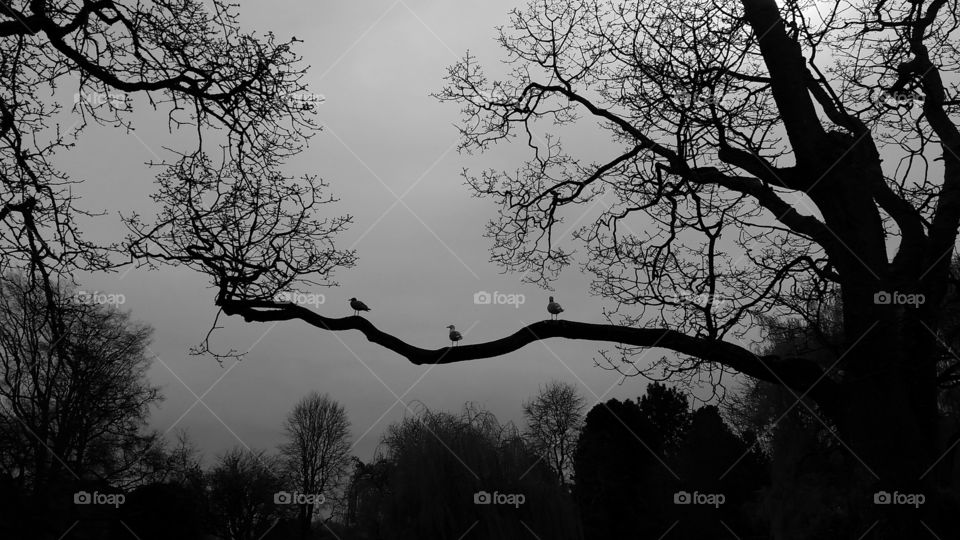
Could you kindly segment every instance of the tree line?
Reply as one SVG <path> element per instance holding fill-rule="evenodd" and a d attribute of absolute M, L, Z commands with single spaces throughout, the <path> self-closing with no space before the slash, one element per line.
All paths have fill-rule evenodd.
<path fill-rule="evenodd" d="M 524 428 L 501 423 L 490 413 L 467 405 L 460 414 L 427 410 L 392 425 L 383 437 L 377 458 L 367 464 L 351 456 L 350 427 L 347 411 L 327 395 L 314 392 L 299 400 L 283 423 L 284 440 L 272 453 L 238 446 L 217 456 L 208 468 L 185 432 L 173 440 L 146 429 L 150 408 L 163 397 L 148 381 L 150 328 L 114 306 L 87 303 L 65 284 L 53 299 L 64 328 L 57 342 L 49 331 L 46 294 L 23 275 L 9 274 L 0 279 L 0 400 L 0 507 L 4 509 L 0 530 L 5 538 L 55 538 L 69 531 L 72 538 L 124 538 L 132 531 L 140 538 L 200 538 L 207 534 L 230 540 L 269 538 L 445 538 L 466 525 L 475 537 L 520 538 L 527 527 L 549 538 L 592 538 L 667 527 L 672 504 L 668 491 L 706 492 L 707 486 L 681 483 L 673 471 L 693 474 L 692 463 L 703 463 L 697 440 L 714 452 L 721 436 L 729 447 L 720 460 L 746 448 L 747 442 L 728 428 L 714 406 L 691 411 L 683 393 L 654 383 L 639 400 L 598 404 L 587 413 L 585 400 L 573 385 L 552 381 L 523 405 Z M 739 471 L 722 488 L 734 497 L 724 511 L 749 498 L 759 483 L 744 483 Z M 764 464 L 763 454 L 751 449 L 750 471 Z M 727 521 L 738 526 L 746 520 L 738 508 Z M 517 504 L 499 504 L 505 496 Z"/>
<path fill-rule="evenodd" d="M 0 509 L 0 535 L 6 538 L 125 538 L 133 531 L 140 539 L 216 537 L 231 540 L 328 538 L 382 540 L 434 538 L 523 538 L 532 531 L 541 538 L 597 539 L 635 537 L 703 538 L 729 531 L 742 538 L 838 538 L 853 535 L 860 502 L 850 499 L 842 443 L 810 402 L 800 403 L 781 386 L 754 379 L 713 403 L 695 407 L 687 391 L 653 381 L 636 400 L 612 399 L 589 406 L 575 385 L 551 381 L 522 404 L 522 426 L 500 422 L 493 414 L 468 403 L 459 413 L 422 409 L 389 426 L 373 459 L 366 463 L 353 456 L 348 411 L 328 395 L 314 392 L 302 397 L 283 419 L 283 441 L 270 451 L 239 446 L 217 455 L 207 467 L 199 450 L 182 431 L 173 439 L 147 429 L 150 408 L 163 397 L 147 380 L 149 328 L 115 306 L 89 303 L 65 284 L 52 299 L 24 275 L 0 276 Z M 839 324 L 818 327 L 770 318 L 765 323 L 770 354 L 800 349 L 825 364 L 835 361 L 830 345 Z M 944 494 L 955 497 L 960 481 L 953 453 L 934 471 Z M 49 330 L 51 300 L 63 325 L 57 339 Z M 958 406 L 955 393 L 940 404 L 946 422 Z M 837 307 L 823 308 L 839 317 Z"/>
<path fill-rule="evenodd" d="M 151 407 L 163 399 L 157 387 L 151 385 L 145 373 L 152 363 L 147 349 L 154 329 L 136 321 L 116 306 L 93 303 L 64 282 L 52 294 L 25 275 L 0 275 L 0 538 L 58 538 L 68 533 L 74 538 L 127 538 L 132 529 L 139 538 L 187 538 L 208 533 L 231 539 L 257 538 L 280 523 L 306 537 L 317 511 L 335 504 L 336 489 L 350 466 L 349 421 L 344 408 L 325 395 L 314 392 L 302 398 L 288 414 L 283 424 L 284 440 L 275 455 L 240 447 L 222 454 L 211 469 L 204 470 L 196 448 L 183 433 L 172 443 L 163 434 L 146 429 Z M 260 500 L 263 489 L 273 490 L 269 500 Z M 59 332 L 51 332 L 51 320 L 57 321 Z"/>

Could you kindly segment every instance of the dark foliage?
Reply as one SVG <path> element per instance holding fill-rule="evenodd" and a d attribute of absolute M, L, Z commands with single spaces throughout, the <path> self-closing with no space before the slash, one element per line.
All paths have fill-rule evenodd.
<path fill-rule="evenodd" d="M 700 538 L 723 537 L 733 531 L 742 538 L 759 533 L 764 527 L 758 503 L 760 490 L 768 481 L 768 463 L 759 447 L 733 433 L 724 423 L 715 407 L 707 406 L 692 412 L 682 392 L 652 383 L 639 402 L 613 400 L 597 405 L 588 413 L 575 458 L 575 493 L 587 540 L 614 538 L 657 538 L 668 534 L 670 538 Z M 711 505 L 703 503 L 705 497 L 723 496 L 722 503 Z"/>

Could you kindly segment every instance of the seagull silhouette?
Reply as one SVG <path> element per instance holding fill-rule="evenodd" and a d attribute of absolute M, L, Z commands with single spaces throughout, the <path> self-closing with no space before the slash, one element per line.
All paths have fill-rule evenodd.
<path fill-rule="evenodd" d="M 551 319 L 558 318 L 559 314 L 564 311 L 560 304 L 554 301 L 554 297 L 550 295 L 547 310 L 551 315 Z"/>
<path fill-rule="evenodd" d="M 355 315 L 359 315 L 359 311 L 370 311 L 370 308 L 363 302 L 355 298 L 350 298 L 349 301 L 350 306 L 354 311 Z"/>
<path fill-rule="evenodd" d="M 450 325 L 447 327 L 450 331 L 449 334 L 449 338 L 451 341 L 451 345 L 454 346 L 462 339 L 462 334 L 456 330 L 454 325 Z"/>

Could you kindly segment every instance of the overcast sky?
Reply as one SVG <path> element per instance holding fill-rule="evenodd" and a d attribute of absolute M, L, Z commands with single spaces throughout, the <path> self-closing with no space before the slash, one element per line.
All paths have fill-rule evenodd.
<path fill-rule="evenodd" d="M 369 0 L 332 2 L 277 0 L 269 2 L 240 2 L 245 27 L 303 39 L 299 51 L 310 66 L 309 87 L 326 98 L 318 113 L 324 128 L 296 166 L 323 176 L 341 199 L 335 211 L 355 215 L 355 224 L 338 245 L 358 249 L 359 265 L 336 276 L 342 287 L 315 291 L 327 297 L 319 311 L 328 316 L 350 315 L 347 299 L 356 295 L 373 309 L 367 315 L 378 327 L 418 346 L 434 348 L 447 344 L 446 325 L 455 324 L 467 343 L 499 338 L 546 316 L 547 295 L 557 295 L 572 320 L 601 322 L 602 301 L 587 294 L 588 280 L 572 267 L 552 293 L 527 285 L 489 262 L 488 241 L 482 237 L 483 226 L 496 212 L 492 201 L 473 198 L 458 174 L 463 167 L 512 167 L 519 163 L 495 156 L 461 156 L 456 153 L 458 106 L 439 103 L 428 95 L 442 88 L 445 69 L 468 49 L 493 69 L 503 56 L 494 42 L 495 27 L 506 23 L 508 10 L 520 4 L 506 1 Z M 499 358 L 442 366 L 414 366 L 400 356 L 367 342 L 360 332 L 329 333 L 300 323 L 248 324 L 239 319 L 224 320 L 216 345 L 251 351 L 240 363 L 188 356 L 189 347 L 200 343 L 216 312 L 205 278 L 188 270 L 166 269 L 87 278 L 84 288 L 123 294 L 134 317 L 156 327 L 152 350 L 157 357 L 149 375 L 167 398 L 151 417 L 151 425 L 162 432 L 186 428 L 209 459 L 233 445 L 272 450 L 280 442 L 283 417 L 297 400 L 312 390 L 326 392 L 346 407 L 353 426 L 356 456 L 369 460 L 386 426 L 423 404 L 432 409 L 459 410 L 468 400 L 492 411 L 503 421 L 521 422 L 521 403 L 546 382 L 556 378 L 577 384 L 591 406 L 600 399 L 637 397 L 646 383 L 637 377 L 621 383 L 619 375 L 594 366 L 598 345 L 551 340 Z M 177 146 L 179 137 L 167 134 L 164 114 L 145 109 L 136 113 L 136 133 L 93 127 L 60 162 L 74 177 L 87 179 L 81 188 L 86 207 L 107 209 L 111 215 L 88 227 L 91 238 L 120 240 L 117 213 L 137 210 L 151 217 L 156 210 L 148 199 L 154 175 L 143 162 L 169 157 L 163 146 Z M 472 296 L 479 291 L 526 295 L 521 307 L 474 305 Z M 596 146 L 583 151 L 617 151 L 601 139 L 584 137 Z M 649 351 L 657 359 L 664 351 Z"/>

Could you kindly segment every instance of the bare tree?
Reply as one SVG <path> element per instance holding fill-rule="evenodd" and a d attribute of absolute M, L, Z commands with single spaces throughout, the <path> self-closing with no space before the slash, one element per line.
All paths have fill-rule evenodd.
<path fill-rule="evenodd" d="M 44 292 L 20 275 L 7 275 L 0 278 L 0 438 L 5 449 L 0 458 L 0 466 L 30 492 L 41 493 L 54 484 L 94 477 L 119 484 L 135 480 L 142 452 L 153 444 L 153 436 L 143 433 L 150 406 L 160 399 L 158 389 L 148 384 L 146 372 L 151 363 L 146 351 L 153 329 L 130 320 L 129 315 L 113 307 L 80 301 L 66 288 L 58 289 L 53 299 L 58 311 L 50 314 Z M 59 339 L 50 331 L 49 320 L 57 316 L 64 322 Z"/>
<path fill-rule="evenodd" d="M 218 536 L 231 540 L 256 540 L 264 538 L 283 516 L 283 508 L 275 503 L 276 494 L 281 492 L 283 484 L 279 461 L 263 452 L 236 447 L 219 456 L 216 464 L 210 472 L 208 494 Z"/>
<path fill-rule="evenodd" d="M 390 426 L 380 441 L 382 454 L 374 464 L 366 469 L 367 476 L 354 495 L 362 532 L 381 532 L 382 537 L 391 537 L 400 540 L 428 538 L 523 538 L 527 536 L 560 540 L 582 538 L 582 532 L 572 499 L 555 481 L 553 471 L 527 447 L 517 428 L 510 422 L 502 423 L 491 413 L 467 402 L 460 413 L 432 411 L 424 407 Z M 497 492 L 523 495 L 525 502 L 518 506 L 477 505 L 479 494 Z"/>
<path fill-rule="evenodd" d="M 350 424 L 345 408 L 327 395 L 313 392 L 300 400 L 286 418 L 284 425 L 287 441 L 280 449 L 295 486 L 300 493 L 312 497 L 299 505 L 298 517 L 302 538 L 309 537 L 314 514 L 320 501 L 316 496 L 332 500 L 337 495 L 345 480 L 351 464 Z"/>
<path fill-rule="evenodd" d="M 300 151 L 319 128 L 314 118 L 318 98 L 303 85 L 304 67 L 293 49 L 299 40 L 279 41 L 273 33 L 258 35 L 240 29 L 236 5 L 220 0 L 161 0 L 147 3 L 110 0 L 67 2 L 1 0 L 0 9 L 0 271 L 23 270 L 46 292 L 51 313 L 58 279 L 82 271 L 114 270 L 140 256 L 139 263 L 189 264 L 212 274 L 216 285 L 250 294 L 251 282 L 279 291 L 290 287 L 295 278 L 309 273 L 324 284 L 335 266 L 352 264 L 353 254 L 332 248 L 332 236 L 350 222 L 350 217 L 317 218 L 316 207 L 334 199 L 323 194 L 324 184 L 311 175 L 295 178 L 280 172 L 283 161 Z M 131 130 L 135 103 L 142 101 L 165 116 L 170 130 L 186 143 L 150 165 L 159 167 L 158 216 L 149 220 L 135 214 L 123 216 L 130 233 L 125 243 L 96 243 L 85 239 L 77 222 L 106 212 L 79 203 L 73 185 L 84 180 L 58 169 L 51 156 L 70 149 L 91 123 Z M 76 120 L 66 130 L 53 121 L 68 108 Z M 49 319 L 50 332 L 60 335 L 63 324 L 56 315 Z M 242 239 L 261 249 L 238 249 Z"/>
<path fill-rule="evenodd" d="M 555 473 L 561 485 L 567 486 L 572 472 L 572 464 L 580 429 L 582 425 L 586 400 L 578 393 L 575 385 L 559 381 L 553 381 L 540 388 L 535 398 L 523 403 L 523 411 L 526 422 L 524 436 L 533 451 L 544 459 Z"/>
<path fill-rule="evenodd" d="M 516 169 L 464 174 L 472 190 L 501 204 L 499 216 L 489 226 L 494 261 L 545 286 L 576 258 L 556 241 L 565 217 L 604 201 L 603 214 L 574 232 L 588 252 L 581 264 L 596 277 L 592 290 L 616 304 L 606 325 L 544 320 L 488 343 L 430 350 L 411 345 L 357 317 L 330 319 L 301 307 L 225 295 L 217 299 L 224 312 L 250 321 L 301 320 L 325 330 L 359 329 L 367 338 L 420 364 L 455 362 L 507 354 L 537 340 L 560 337 L 619 343 L 621 355 L 608 360 L 627 373 L 657 370 L 674 377 L 705 375 L 714 383 L 734 371 L 783 386 L 831 426 L 848 451 L 857 519 L 864 530 L 881 516 L 870 495 L 878 491 L 939 493 L 927 471 L 943 452 L 937 419 L 937 400 L 945 376 L 937 334 L 960 220 L 960 96 L 957 85 L 958 7 L 949 0 L 843 0 L 808 2 L 794 0 L 678 1 L 537 0 L 515 11 L 498 38 L 508 64 L 504 76 L 491 80 L 471 55 L 451 67 L 441 98 L 463 107 L 463 150 L 480 151 L 520 138 L 532 157 Z M 835 292 L 842 302 L 842 336 L 836 365 L 825 366 L 802 355 L 755 354 L 750 345 L 759 315 L 798 318 L 819 326 L 821 299 Z M 920 520 L 937 530 L 944 521 L 928 505 L 913 516 L 900 511 L 884 519 L 875 535 L 897 537 L 926 534 Z M 563 136 L 580 127 L 609 134 L 610 156 L 596 163 L 570 147 Z M 652 346 L 680 353 L 651 365 L 634 366 L 639 354 Z"/>
<path fill-rule="evenodd" d="M 6 522 L 38 538 L 57 538 L 70 524 L 62 508 L 79 486 L 108 484 L 123 490 L 150 479 L 159 435 L 146 429 L 150 408 L 160 400 L 159 389 L 149 384 L 146 374 L 152 362 L 146 351 L 153 329 L 134 321 L 115 307 L 80 301 L 66 285 L 57 285 L 50 297 L 39 284 L 20 274 L 0 275 L 0 476 L 9 478 L 16 497 L 26 501 L 25 511 L 12 513 Z M 56 333 L 51 327 L 50 320 L 59 320 Z"/>
<path fill-rule="evenodd" d="M 176 442 L 172 446 L 164 438 L 162 442 L 160 455 L 161 461 L 157 467 L 154 482 L 165 483 L 171 483 L 183 486 L 202 486 L 203 478 L 203 457 L 200 450 L 187 430 L 183 429 L 175 430 Z"/>

